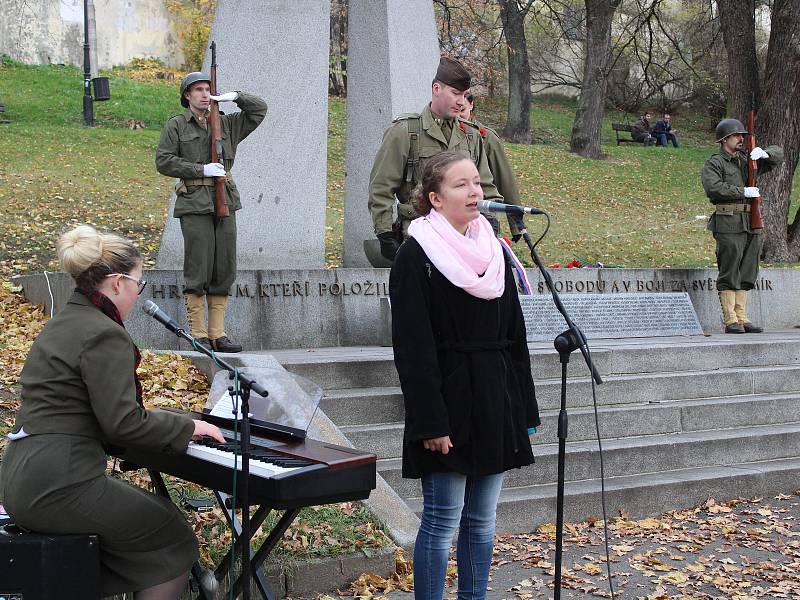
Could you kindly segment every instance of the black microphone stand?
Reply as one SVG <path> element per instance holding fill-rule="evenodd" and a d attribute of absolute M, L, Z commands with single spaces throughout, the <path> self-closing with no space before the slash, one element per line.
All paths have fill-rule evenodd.
<path fill-rule="evenodd" d="M 527 232 L 523 232 L 523 237 L 530 250 L 532 259 L 540 271 L 557 309 L 563 317 L 569 328 L 555 338 L 554 345 L 559 354 L 561 365 L 561 385 L 560 408 L 558 419 L 558 460 L 557 493 L 556 539 L 554 587 L 554 600 L 561 600 L 561 579 L 564 513 L 565 446 L 568 433 L 568 416 L 566 406 L 567 366 L 572 352 L 576 349 L 580 350 L 594 380 L 598 385 L 603 383 L 588 352 L 586 339 L 582 331 L 573 323 L 553 285 L 551 276 L 541 261 Z"/>
<path fill-rule="evenodd" d="M 241 470 L 242 478 L 237 489 L 232 490 L 235 498 L 237 494 L 241 501 L 242 516 L 241 521 L 241 531 L 239 536 L 241 569 L 240 578 L 242 582 L 242 596 L 244 600 L 250 600 L 251 596 L 250 530 L 249 495 L 250 432 L 249 411 L 249 400 L 251 389 L 263 397 L 268 397 L 268 392 L 257 382 L 243 374 L 238 373 L 237 378 L 241 388 L 240 392 L 232 387 L 228 388 L 234 400 L 234 411 L 236 411 L 236 395 L 241 398 L 241 433 L 240 437 L 241 451 Z M 194 338 L 180 327 L 174 333 L 189 342 L 194 349 L 210 357 L 215 363 L 229 372 L 229 376 L 233 381 L 235 368 L 215 355 L 212 351 L 196 342 Z"/>

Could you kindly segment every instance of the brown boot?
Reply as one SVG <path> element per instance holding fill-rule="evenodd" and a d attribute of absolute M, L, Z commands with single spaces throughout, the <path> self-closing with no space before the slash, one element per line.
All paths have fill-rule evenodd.
<path fill-rule="evenodd" d="M 744 329 L 739 323 L 735 311 L 736 292 L 732 290 L 723 290 L 719 292 L 719 297 L 722 310 L 723 320 L 725 328 L 725 333 L 744 333 Z"/>
<path fill-rule="evenodd" d="M 224 330 L 224 320 L 228 297 L 227 295 L 208 295 L 207 298 L 209 317 L 209 334 L 214 350 L 218 352 L 226 352 L 230 353 L 241 352 L 242 346 L 229 339 Z"/>
<path fill-rule="evenodd" d="M 763 332 L 763 328 L 757 326 L 751 323 L 747 316 L 747 290 L 737 290 L 735 293 L 735 306 L 734 308 L 738 323 L 742 326 L 744 332 L 749 333 L 759 333 Z"/>
<path fill-rule="evenodd" d="M 206 326 L 205 307 L 204 296 L 186 293 L 184 297 L 190 329 L 191 336 L 199 340 L 209 338 L 208 331 Z"/>

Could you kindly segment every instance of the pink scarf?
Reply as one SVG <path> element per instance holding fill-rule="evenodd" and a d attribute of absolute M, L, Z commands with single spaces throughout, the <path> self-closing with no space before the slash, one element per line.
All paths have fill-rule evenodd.
<path fill-rule="evenodd" d="M 408 234 L 417 241 L 438 270 L 453 284 L 463 289 L 469 294 L 482 299 L 494 299 L 503 295 L 505 282 L 505 267 L 502 249 L 488 221 L 481 215 L 469 224 L 465 235 L 460 234 L 447 220 L 433 208 L 427 216 L 413 220 L 409 226 Z"/>

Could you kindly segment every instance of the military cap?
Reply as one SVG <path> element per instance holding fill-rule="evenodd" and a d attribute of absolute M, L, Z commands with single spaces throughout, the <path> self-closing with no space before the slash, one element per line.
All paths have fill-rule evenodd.
<path fill-rule="evenodd" d="M 435 78 L 435 80 L 461 91 L 467 90 L 471 84 L 471 76 L 461 63 L 453 59 L 442 56 L 439 63 Z"/>
<path fill-rule="evenodd" d="M 749 133 L 739 119 L 730 118 L 721 120 L 716 128 L 715 133 L 716 141 L 720 142 L 731 135 L 736 134 L 748 135 Z"/>
<path fill-rule="evenodd" d="M 184 95 L 185 91 L 193 84 L 200 81 L 205 81 L 211 84 L 211 79 L 206 73 L 200 72 L 191 72 L 182 80 L 180 90 L 180 100 L 181 104 L 184 108 L 188 108 L 189 104 Z"/>

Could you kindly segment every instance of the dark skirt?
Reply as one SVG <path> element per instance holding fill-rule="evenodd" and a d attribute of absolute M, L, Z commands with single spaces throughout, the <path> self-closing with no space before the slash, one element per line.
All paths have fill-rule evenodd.
<path fill-rule="evenodd" d="M 197 542 L 192 529 L 171 501 L 106 475 L 106 456 L 99 442 L 95 439 L 73 435 L 45 434 L 8 442 L 0 471 L 0 492 L 4 506 L 17 524 L 36 532 L 58 534 L 95 534 L 99 536 L 101 565 L 101 588 L 104 596 L 140 590 L 171 580 L 188 571 L 198 556 Z"/>

